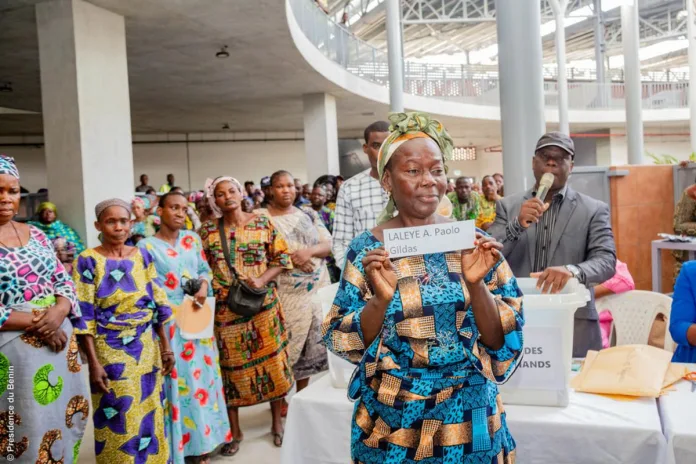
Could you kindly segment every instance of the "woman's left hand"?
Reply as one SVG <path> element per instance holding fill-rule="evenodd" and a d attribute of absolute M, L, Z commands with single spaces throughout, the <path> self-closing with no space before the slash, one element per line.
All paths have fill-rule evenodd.
<path fill-rule="evenodd" d="M 467 282 L 472 283 L 480 283 L 488 273 L 500 259 L 500 252 L 503 248 L 502 244 L 498 242 L 495 238 L 476 233 L 475 249 L 462 251 L 462 272 Z"/>
<path fill-rule="evenodd" d="M 59 329 L 69 312 L 69 308 L 66 310 L 60 306 L 52 306 L 40 313 L 32 320 L 33 324 L 25 331 L 30 332 L 34 332 L 43 338 L 51 336 Z"/>
<path fill-rule="evenodd" d="M 162 375 L 166 376 L 170 374 L 174 366 L 175 361 L 173 353 L 170 351 L 166 352 L 162 352 L 161 356 L 162 364 Z"/>
<path fill-rule="evenodd" d="M 310 249 L 303 249 L 297 251 L 291 255 L 292 261 L 295 266 L 300 268 L 311 261 L 312 253 Z"/>

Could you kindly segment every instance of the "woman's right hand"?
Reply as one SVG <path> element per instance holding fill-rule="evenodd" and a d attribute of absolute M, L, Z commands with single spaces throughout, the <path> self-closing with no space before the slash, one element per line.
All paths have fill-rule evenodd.
<path fill-rule="evenodd" d="M 90 383 L 93 387 L 93 389 L 100 391 L 106 394 L 110 393 L 108 376 L 102 365 L 99 362 L 89 363 L 89 377 Z"/>
<path fill-rule="evenodd" d="M 257 277 L 247 277 L 245 280 L 248 286 L 254 289 L 260 289 L 264 288 L 266 284 L 265 284 L 261 278 Z"/>
<path fill-rule="evenodd" d="M 397 285 L 398 280 L 393 266 L 388 256 L 388 253 L 382 248 L 369 251 L 365 256 L 362 261 L 363 266 L 369 282 L 378 300 L 386 304 L 390 303 L 394 295 Z"/>
<path fill-rule="evenodd" d="M 50 335 L 42 336 L 42 340 L 52 351 L 57 352 L 61 352 L 65 347 L 67 343 L 68 339 L 66 334 L 62 329 L 58 329 Z"/>

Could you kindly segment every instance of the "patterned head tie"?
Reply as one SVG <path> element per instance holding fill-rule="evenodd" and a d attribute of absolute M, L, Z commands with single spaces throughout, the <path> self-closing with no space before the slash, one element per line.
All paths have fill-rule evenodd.
<path fill-rule="evenodd" d="M 214 179 L 208 178 L 205 183 L 205 194 L 209 206 L 213 215 L 217 220 L 223 216 L 222 209 L 218 207 L 215 202 L 215 188 L 221 183 L 226 182 L 230 182 L 236 186 L 240 192 L 245 192 L 240 182 L 235 178 L 227 176 L 221 176 Z"/>
<path fill-rule="evenodd" d="M 3 155 L 0 155 L 0 174 L 9 175 L 19 180 L 20 176 L 19 177 L 19 172 L 15 163 L 14 158 Z"/>
<path fill-rule="evenodd" d="M 150 208 L 149 207 L 149 199 L 146 197 L 135 197 L 131 202 L 131 207 L 140 206 L 144 209 Z M 146 204 L 146 200 L 147 202 L 147 207 Z"/>
<path fill-rule="evenodd" d="M 101 202 L 96 205 L 95 210 L 95 214 L 98 221 L 104 211 L 108 208 L 112 206 L 119 206 L 123 208 L 128 212 L 129 216 L 131 215 L 131 207 L 129 203 L 123 200 L 116 198 L 111 198 L 113 199 L 108 199 Z"/>
<path fill-rule="evenodd" d="M 46 201 L 48 202 L 43 202 L 38 206 L 37 213 L 40 213 L 39 214 L 45 210 L 50 210 L 54 212 L 57 216 L 57 207 L 54 203 L 50 202 Z"/>
<path fill-rule="evenodd" d="M 452 139 L 439 121 L 424 113 L 410 112 L 408 113 L 393 113 L 389 115 L 390 127 L 390 134 L 381 146 L 378 156 L 378 174 L 380 181 L 382 180 L 388 163 L 399 147 L 408 141 L 418 138 L 429 138 L 435 141 L 441 150 L 445 162 L 452 159 L 454 144 Z M 388 204 L 377 219 L 377 223 L 381 224 L 393 218 L 396 210 L 394 199 L 390 197 Z M 446 211 L 442 206 L 439 210 Z"/>

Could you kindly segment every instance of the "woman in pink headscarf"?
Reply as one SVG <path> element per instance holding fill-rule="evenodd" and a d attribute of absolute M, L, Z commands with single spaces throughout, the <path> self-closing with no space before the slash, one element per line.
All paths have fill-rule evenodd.
<path fill-rule="evenodd" d="M 294 381 L 287 354 L 288 336 L 282 308 L 276 289 L 275 281 L 284 269 L 292 269 L 292 263 L 285 240 L 267 216 L 242 211 L 243 187 L 236 179 L 229 177 L 206 180 L 206 196 L 214 218 L 204 223 L 200 231 L 204 252 L 213 273 L 212 287 L 216 299 L 215 334 L 219 349 L 224 389 L 233 438 L 222 449 L 222 455 L 231 456 L 237 453 L 243 437 L 239 421 L 238 408 L 270 401 L 273 421 L 271 431 L 275 446 L 281 447 L 284 431 L 281 416 L 282 400 L 291 388 Z M 267 290 L 261 311 L 252 316 L 244 316 L 228 305 L 229 288 L 239 280 L 253 288 Z M 229 260 L 225 257 L 224 245 L 225 241 L 229 251 Z"/>
<path fill-rule="evenodd" d="M 601 310 L 601 298 L 608 295 L 624 293 L 635 289 L 635 284 L 626 264 L 617 259 L 616 266 L 616 273 L 611 279 L 599 285 L 595 286 L 595 297 L 597 301 L 597 306 L 599 310 L 599 319 L 602 338 L 602 343 L 604 349 L 610 346 L 611 329 L 613 318 L 609 310 Z"/>

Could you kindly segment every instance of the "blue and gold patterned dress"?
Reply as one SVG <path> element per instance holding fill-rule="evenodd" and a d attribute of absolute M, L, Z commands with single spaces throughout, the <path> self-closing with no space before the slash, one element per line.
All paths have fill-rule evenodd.
<path fill-rule="evenodd" d="M 349 387 L 349 398 L 357 400 L 352 424 L 351 443 L 353 462 L 366 464 L 437 463 L 514 463 L 515 443 L 507 428 L 503 406 L 496 384 L 504 382 L 514 371 L 522 351 L 522 295 L 506 261 L 500 260 L 484 279 L 497 304 L 505 335 L 505 343 L 499 350 L 492 350 L 481 342 L 461 270 L 461 254 L 457 252 L 393 259 L 398 281 L 396 292 L 387 310 L 381 334 L 369 346 L 365 346 L 361 326 L 361 312 L 373 294 L 361 263 L 365 253 L 384 245 L 369 232 L 364 232 L 351 243 L 340 287 L 332 308 L 323 325 L 324 340 L 330 350 L 358 366 Z"/>
<path fill-rule="evenodd" d="M 109 394 L 93 391 L 92 396 L 96 462 L 101 464 L 126 463 L 149 464 L 162 464 L 170 462 L 169 449 L 164 427 L 164 396 L 161 358 L 156 328 L 170 320 L 172 315 L 165 292 L 161 286 L 151 254 L 146 250 L 138 250 L 132 256 L 121 259 L 106 258 L 94 249 L 88 249 L 79 255 L 73 275 L 85 327 L 74 330 L 77 335 L 93 335 L 96 354 L 109 379 Z"/>

